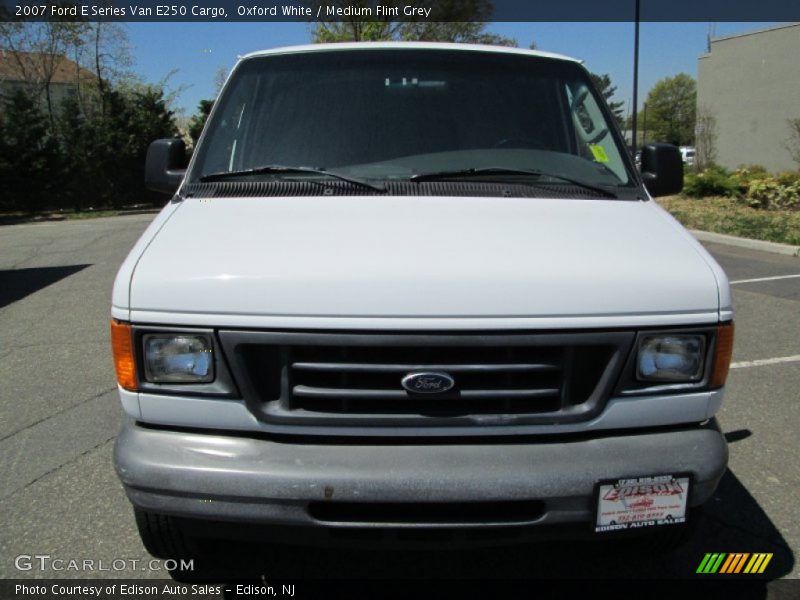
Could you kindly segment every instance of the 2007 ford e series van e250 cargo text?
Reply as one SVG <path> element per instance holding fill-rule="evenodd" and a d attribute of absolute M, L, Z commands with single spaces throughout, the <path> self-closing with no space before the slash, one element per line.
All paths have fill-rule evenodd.
<path fill-rule="evenodd" d="M 370 527 L 388 535 L 405 528 L 459 531 L 489 530 L 619 537 L 622 531 L 662 533 L 684 531 L 690 510 L 710 498 L 727 466 L 727 446 L 714 417 L 721 404 L 733 343 L 731 297 L 725 273 L 691 236 L 651 198 L 680 191 L 683 176 L 680 151 L 657 143 L 643 148 L 640 172 L 635 169 L 608 108 L 579 61 L 536 51 L 464 45 L 375 43 L 307 46 L 251 54 L 240 59 L 221 92 L 187 168 L 181 139 L 154 141 L 146 158 L 148 186 L 174 195 L 122 263 L 114 288 L 111 331 L 121 400 L 128 417 L 116 442 L 115 463 L 148 550 L 160 557 L 187 553 L 186 540 L 245 535 L 261 526 L 260 540 L 290 529 L 313 538 Z"/>

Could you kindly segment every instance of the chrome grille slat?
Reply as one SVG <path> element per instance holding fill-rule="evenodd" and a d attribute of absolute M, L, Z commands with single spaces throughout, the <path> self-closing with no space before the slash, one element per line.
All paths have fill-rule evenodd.
<path fill-rule="evenodd" d="M 324 388 L 299 385 L 293 387 L 293 395 L 297 397 L 338 399 L 345 398 L 368 399 L 406 400 L 410 397 L 418 399 L 425 396 L 420 394 L 412 396 L 404 390 L 386 390 L 331 388 Z M 432 402 L 446 402 L 455 398 L 462 399 L 490 400 L 515 399 L 529 399 L 559 396 L 560 388 L 546 388 L 544 389 L 515 389 L 493 390 L 467 390 L 461 391 L 457 394 L 428 396 Z"/>
<path fill-rule="evenodd" d="M 373 347 L 358 346 L 293 348 L 289 366 L 290 392 L 287 408 L 311 413 L 330 412 L 345 414 L 393 414 L 400 415 L 439 414 L 536 414 L 557 412 L 562 406 L 563 349 L 557 347 L 451 346 L 408 346 L 380 345 Z M 419 393 L 408 391 L 402 386 L 403 377 L 414 372 L 444 372 L 454 379 L 455 387 L 443 393 Z"/>
<path fill-rule="evenodd" d="M 353 372 L 378 372 L 405 373 L 413 371 L 446 371 L 455 373 L 470 372 L 532 372 L 557 371 L 561 367 L 556 363 L 482 364 L 377 364 L 351 363 L 295 362 L 290 367 L 294 369 L 313 371 L 338 372 L 342 371 Z"/>

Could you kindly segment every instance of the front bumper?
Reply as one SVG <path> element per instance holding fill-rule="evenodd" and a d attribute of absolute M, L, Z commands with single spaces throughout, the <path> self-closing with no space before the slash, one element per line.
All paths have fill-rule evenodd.
<path fill-rule="evenodd" d="M 336 440 L 328 443 L 155 429 L 130 421 L 125 424 L 115 445 L 115 466 L 131 502 L 140 509 L 187 518 L 272 525 L 342 527 L 465 527 L 589 523 L 594 516 L 594 486 L 598 480 L 663 474 L 690 473 L 693 479 L 688 505 L 696 506 L 709 499 L 726 469 L 728 453 L 724 437 L 713 419 L 709 424 L 643 432 L 619 432 L 593 437 L 563 436 L 521 440 L 493 440 L 485 442 L 415 441 Z M 466 511 L 463 520 L 455 513 L 435 509 L 447 505 L 458 506 L 464 503 L 493 509 L 484 518 L 479 511 Z M 387 517 L 395 506 L 405 517 L 400 521 Z M 416 513 L 401 509 L 411 506 L 421 509 Z M 515 507 L 505 512 L 503 506 Z"/>

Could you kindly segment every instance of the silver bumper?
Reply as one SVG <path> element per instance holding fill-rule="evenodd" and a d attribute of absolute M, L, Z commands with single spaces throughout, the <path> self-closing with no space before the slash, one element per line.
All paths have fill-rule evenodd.
<path fill-rule="evenodd" d="M 413 443 L 338 440 L 326 443 L 313 440 L 290 441 L 230 435 L 195 433 L 147 428 L 130 421 L 125 424 L 115 445 L 115 467 L 132 503 L 141 509 L 188 518 L 281 525 L 369 527 L 391 524 L 367 516 L 342 522 L 317 516 L 312 507 L 336 502 L 361 507 L 372 503 L 417 504 L 518 501 L 537 501 L 543 509 L 533 517 L 504 525 L 547 525 L 591 521 L 594 507 L 593 488 L 599 479 L 691 472 L 693 479 L 689 505 L 699 505 L 710 497 L 726 469 L 728 455 L 726 441 L 714 422 L 704 427 L 694 426 L 650 433 L 619 434 L 590 438 L 552 438 L 530 441 L 509 440 L 484 443 L 433 442 Z M 426 527 L 442 524 L 423 520 L 402 525 Z M 448 520 L 447 525 L 477 525 Z"/>

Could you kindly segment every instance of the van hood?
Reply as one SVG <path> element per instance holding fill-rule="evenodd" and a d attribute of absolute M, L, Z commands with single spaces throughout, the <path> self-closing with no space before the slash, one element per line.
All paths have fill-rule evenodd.
<path fill-rule="evenodd" d="M 186 199 L 161 228 L 144 251 L 134 270 L 129 295 L 131 318 L 154 322 L 248 325 L 247 317 L 277 317 L 288 323 L 296 317 L 323 319 L 354 318 L 568 319 L 575 317 L 644 317 L 647 324 L 708 321 L 719 309 L 719 293 L 712 260 L 692 238 L 653 202 L 632 201 L 445 197 L 377 197 L 318 197 Z M 671 315 L 667 321 L 647 317 Z"/>

